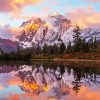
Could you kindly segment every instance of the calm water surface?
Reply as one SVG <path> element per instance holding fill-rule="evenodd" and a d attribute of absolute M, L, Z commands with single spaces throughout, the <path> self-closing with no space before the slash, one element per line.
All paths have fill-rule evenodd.
<path fill-rule="evenodd" d="M 88 63 L 84 62 L 79 62 L 71 63 L 73 62 L 67 63 L 68 62 L 63 63 L 57 62 L 32 62 L 28 63 L 24 62 L 21 63 L 17 62 L 0 62 L 0 100 L 100 100 L 100 64 L 96 64 L 91 62 Z"/>

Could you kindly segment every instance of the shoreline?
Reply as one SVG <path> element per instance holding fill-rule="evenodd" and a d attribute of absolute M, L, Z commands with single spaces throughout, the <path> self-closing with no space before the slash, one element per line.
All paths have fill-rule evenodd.
<path fill-rule="evenodd" d="M 78 62 L 100 62 L 99 58 L 98 60 L 83 59 L 30 59 L 30 61 L 68 61 L 73 62 L 71 61 Z"/>

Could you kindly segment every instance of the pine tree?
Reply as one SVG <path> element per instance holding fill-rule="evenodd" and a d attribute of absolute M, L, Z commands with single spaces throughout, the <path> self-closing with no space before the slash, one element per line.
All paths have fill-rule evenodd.
<path fill-rule="evenodd" d="M 74 41 L 74 51 L 76 52 L 80 52 L 82 49 L 82 41 L 81 36 L 80 27 L 78 26 L 76 26 L 73 31 L 75 34 L 73 35 Z"/>
<path fill-rule="evenodd" d="M 71 53 L 72 51 L 72 46 L 70 40 L 67 46 L 66 53 Z"/>
<path fill-rule="evenodd" d="M 40 46 L 38 42 L 38 44 L 36 50 L 36 54 L 40 55 L 42 51 Z"/>
<path fill-rule="evenodd" d="M 17 47 L 17 55 L 18 59 L 21 59 L 22 55 L 21 57 L 21 52 L 19 44 Z"/>
<path fill-rule="evenodd" d="M 65 51 L 66 47 L 64 43 L 62 42 L 60 45 L 59 50 L 60 54 L 63 54 Z"/>
<path fill-rule="evenodd" d="M 0 48 L 1 56 L 5 55 L 4 54 L 3 50 Z"/>
<path fill-rule="evenodd" d="M 52 47 L 53 51 L 53 54 L 56 55 L 59 53 L 59 48 L 55 43 Z"/>
<path fill-rule="evenodd" d="M 90 50 L 89 45 L 88 41 L 87 43 L 85 39 L 83 39 L 82 42 L 82 51 L 85 52 L 89 52 Z"/>
<path fill-rule="evenodd" d="M 94 45 L 93 41 L 94 41 L 92 36 L 91 39 L 89 41 L 89 47 L 92 52 L 93 50 L 93 43 Z"/>
<path fill-rule="evenodd" d="M 94 39 L 93 46 L 94 50 L 96 51 L 98 46 L 96 36 Z"/>
<path fill-rule="evenodd" d="M 47 44 L 44 44 L 43 49 L 43 54 L 47 54 Z"/>

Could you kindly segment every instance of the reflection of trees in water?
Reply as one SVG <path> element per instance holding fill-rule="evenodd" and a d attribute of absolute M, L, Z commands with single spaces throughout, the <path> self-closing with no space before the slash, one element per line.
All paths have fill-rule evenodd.
<path fill-rule="evenodd" d="M 14 70 L 17 74 L 16 76 L 20 77 L 21 81 L 22 81 L 23 85 L 19 87 L 24 91 L 29 92 L 31 92 L 35 94 L 39 94 L 48 91 L 49 88 L 51 87 L 55 97 L 58 98 L 56 97 L 60 98 L 62 96 L 60 95 L 65 95 L 69 93 L 70 91 L 70 89 L 67 83 L 64 79 L 63 81 L 63 76 L 66 72 L 69 76 L 65 76 L 68 77 L 73 74 L 74 80 L 72 80 L 70 84 L 72 84 L 73 87 L 71 88 L 77 93 L 78 93 L 82 85 L 88 86 L 100 86 L 100 68 L 95 67 L 85 67 L 77 66 L 79 67 L 72 65 L 67 65 L 59 64 L 51 62 L 50 63 L 46 62 L 47 63 L 31 63 L 27 64 L 21 63 L 15 64 L 11 63 L 9 66 L 9 63 L 5 63 L 7 64 L 5 65 L 10 67 L 6 68 L 4 63 L 1 63 L 0 68 L 0 73 L 6 73 L 10 72 Z M 16 68 L 16 70 L 13 69 Z M 53 84 L 56 83 L 56 85 Z M 66 71 L 67 69 L 67 73 Z"/>
<path fill-rule="evenodd" d="M 77 93 L 79 92 L 81 85 L 83 85 L 84 83 L 84 85 L 89 87 L 93 85 L 96 85 L 97 84 L 99 88 L 100 84 L 99 86 L 100 83 L 100 68 L 92 67 L 76 67 L 72 66 L 74 67 L 67 67 L 67 71 L 69 74 L 70 75 L 71 74 L 71 70 L 73 70 L 74 81 L 72 82 L 73 86 L 73 90 Z M 97 77 L 98 75 L 99 77 Z"/>

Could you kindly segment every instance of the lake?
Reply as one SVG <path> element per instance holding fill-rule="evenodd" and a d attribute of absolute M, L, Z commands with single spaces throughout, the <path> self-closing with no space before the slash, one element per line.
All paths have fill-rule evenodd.
<path fill-rule="evenodd" d="M 0 100 L 100 100 L 100 62 L 78 62 L 74 61 L 68 62 L 63 62 L 57 61 L 59 62 L 46 61 L 42 61 L 20 62 L 16 61 L 7 62 L 1 61 L 0 64 Z"/>

